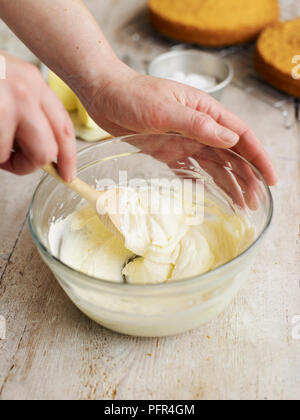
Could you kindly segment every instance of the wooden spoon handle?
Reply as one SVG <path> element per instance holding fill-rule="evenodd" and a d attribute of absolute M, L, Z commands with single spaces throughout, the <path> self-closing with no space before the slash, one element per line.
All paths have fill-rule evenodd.
<path fill-rule="evenodd" d="M 66 186 L 78 194 L 85 199 L 96 209 L 97 202 L 101 193 L 100 193 L 84 182 L 77 177 L 73 182 L 69 183 L 65 182 L 60 176 L 58 172 L 57 165 L 53 163 L 43 167 L 44 172 L 48 173 L 50 175 L 58 181 Z"/>

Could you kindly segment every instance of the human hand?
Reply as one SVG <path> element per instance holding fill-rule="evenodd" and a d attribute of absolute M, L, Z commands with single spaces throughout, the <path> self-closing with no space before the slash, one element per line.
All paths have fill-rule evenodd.
<path fill-rule="evenodd" d="M 113 73 L 103 87 L 99 81 L 100 88 L 92 93 L 92 102 L 86 104 L 91 115 L 104 129 L 114 135 L 121 135 L 137 133 L 179 133 L 185 136 L 196 140 L 203 144 L 213 146 L 222 149 L 231 148 L 244 157 L 260 170 L 269 184 L 274 185 L 277 181 L 277 177 L 271 162 L 262 145 L 252 130 L 236 116 L 209 95 L 194 88 L 171 81 L 141 75 L 124 66 L 120 65 L 120 71 Z"/>
<path fill-rule="evenodd" d="M 214 148 L 203 145 L 196 141 L 176 135 L 171 134 L 162 136 L 148 135 L 142 135 L 126 138 L 125 141 L 133 145 L 141 151 L 165 163 L 173 170 L 175 174 L 181 175 L 183 170 L 188 172 L 191 171 L 197 173 L 199 165 L 201 168 L 201 176 L 203 170 L 211 177 L 215 184 L 223 190 L 233 201 L 237 205 L 243 209 L 257 210 L 260 204 L 265 198 L 263 185 L 258 176 L 255 170 L 236 154 L 228 150 Z"/>
<path fill-rule="evenodd" d="M 65 181 L 72 181 L 76 174 L 76 144 L 73 125 L 68 114 L 56 96 L 47 85 L 37 67 L 5 54 L 7 65 L 7 78 L 0 81 L 0 168 L 18 175 L 26 175 L 57 159 L 58 167 L 61 175 Z"/>

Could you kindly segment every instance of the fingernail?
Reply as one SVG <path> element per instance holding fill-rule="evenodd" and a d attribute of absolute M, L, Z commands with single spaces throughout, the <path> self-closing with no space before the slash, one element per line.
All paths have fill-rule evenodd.
<path fill-rule="evenodd" d="M 70 118 L 68 118 L 64 126 L 64 132 L 67 137 L 69 137 L 73 139 L 75 137 L 74 128 L 73 122 L 72 122 Z"/>
<path fill-rule="evenodd" d="M 76 169 L 75 171 L 73 171 L 71 175 L 68 175 L 65 179 L 65 180 L 67 183 L 71 183 L 76 179 L 77 175 Z"/>
<path fill-rule="evenodd" d="M 232 147 L 237 144 L 237 143 L 239 140 L 239 136 L 234 132 L 230 130 L 225 127 L 217 126 L 216 129 L 216 135 L 222 142 L 231 147 Z"/>
<path fill-rule="evenodd" d="M 72 177 L 71 182 L 72 182 L 76 179 L 77 175 L 77 170 L 75 169 L 72 174 Z"/>

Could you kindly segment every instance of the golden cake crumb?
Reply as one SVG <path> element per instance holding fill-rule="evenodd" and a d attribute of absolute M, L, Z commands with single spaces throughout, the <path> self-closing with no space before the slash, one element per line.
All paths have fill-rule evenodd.
<path fill-rule="evenodd" d="M 249 41 L 256 38 L 265 27 L 277 21 L 279 17 L 279 7 L 278 0 L 247 0 L 246 2 L 237 0 L 149 0 L 150 19 L 153 25 L 159 32 L 168 37 L 187 42 L 191 42 L 203 45 L 216 47 L 237 44 Z"/>
<path fill-rule="evenodd" d="M 269 83 L 273 86 L 285 92 L 294 96 L 300 96 L 300 79 L 293 78 L 293 70 L 295 72 L 297 64 L 295 58 L 300 55 L 300 18 L 294 20 L 275 24 L 266 29 L 261 35 L 257 43 L 255 59 L 255 64 L 257 72 Z"/>

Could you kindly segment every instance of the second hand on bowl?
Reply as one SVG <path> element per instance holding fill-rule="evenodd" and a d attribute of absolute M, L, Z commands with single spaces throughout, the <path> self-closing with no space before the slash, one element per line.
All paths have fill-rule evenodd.
<path fill-rule="evenodd" d="M 121 231 L 119 215 L 117 209 L 119 208 L 117 203 L 119 196 L 120 190 L 114 189 L 106 191 L 98 191 L 77 177 L 73 182 L 69 183 L 65 182 L 60 176 L 56 164 L 52 163 L 43 167 L 44 172 L 45 172 L 86 200 L 96 211 L 98 216 L 101 221 L 113 234 L 124 242 L 126 241 Z"/>

